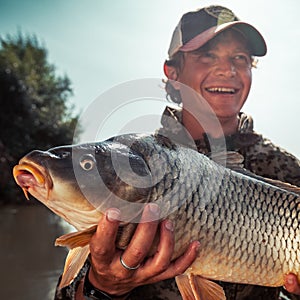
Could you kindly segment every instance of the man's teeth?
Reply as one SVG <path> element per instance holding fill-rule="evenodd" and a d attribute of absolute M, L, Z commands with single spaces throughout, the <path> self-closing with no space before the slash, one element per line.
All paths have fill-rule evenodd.
<path fill-rule="evenodd" d="M 236 90 L 232 88 L 217 87 L 215 88 L 208 88 L 207 90 L 210 92 L 227 93 L 232 93 L 232 94 L 236 92 Z"/>

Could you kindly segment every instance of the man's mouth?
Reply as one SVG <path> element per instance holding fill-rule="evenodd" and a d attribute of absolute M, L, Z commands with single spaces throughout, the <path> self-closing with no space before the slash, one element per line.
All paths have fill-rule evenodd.
<path fill-rule="evenodd" d="M 214 87 L 210 88 L 206 88 L 206 92 L 207 91 L 211 93 L 215 93 L 228 94 L 234 94 L 238 92 L 238 90 L 234 88 L 220 87 Z"/>

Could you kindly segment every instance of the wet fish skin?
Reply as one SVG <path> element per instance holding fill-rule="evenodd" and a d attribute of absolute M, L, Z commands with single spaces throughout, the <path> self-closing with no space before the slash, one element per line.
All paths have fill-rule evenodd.
<path fill-rule="evenodd" d="M 48 181 L 53 181 L 46 199 L 40 199 L 33 187 L 27 191 L 33 195 L 80 230 L 97 224 L 101 214 L 84 198 L 93 197 L 93 205 L 101 205 L 112 195 L 125 199 L 125 210 L 130 220 L 135 222 L 140 211 L 138 209 L 130 215 L 132 204 L 127 207 L 128 201 L 136 200 L 141 203 L 156 202 L 161 206 L 161 216 L 175 220 L 175 244 L 174 259 L 182 254 L 191 240 L 199 240 L 201 244 L 200 252 L 196 260 L 186 272 L 187 275 L 194 274 L 211 279 L 233 282 L 271 286 L 283 285 L 284 275 L 291 272 L 299 276 L 300 264 L 300 196 L 295 193 L 220 166 L 196 151 L 173 143 L 167 139 L 141 135 L 126 135 L 107 142 L 55 148 L 45 152 L 33 152 L 21 160 L 14 173 L 17 182 L 21 183 L 22 171 L 22 164 L 32 164 L 44 174 Z M 80 163 L 83 156 L 93 158 L 97 167 L 90 172 L 83 169 Z M 100 174 L 107 188 L 100 199 L 99 182 L 92 179 L 97 177 L 96 169 Z M 118 174 L 114 170 L 112 152 L 124 174 Z M 72 216 L 74 205 L 79 207 L 77 214 Z M 132 184 L 125 183 L 121 178 L 129 178 Z M 129 164 L 133 169 L 123 168 Z M 80 187 L 76 184 L 79 176 Z M 87 211 L 92 217 L 87 217 Z"/>

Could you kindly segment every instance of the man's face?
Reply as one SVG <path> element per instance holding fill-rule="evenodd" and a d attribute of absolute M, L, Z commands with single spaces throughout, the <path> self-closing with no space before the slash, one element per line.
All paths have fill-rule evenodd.
<path fill-rule="evenodd" d="M 251 66 L 252 62 L 251 57 L 247 49 L 245 40 L 241 39 L 239 34 L 235 34 L 233 30 L 229 30 L 223 33 L 221 38 L 216 38 L 214 43 L 209 47 L 203 47 L 198 50 L 184 53 L 184 63 L 183 67 L 177 74 L 177 81 L 178 81 L 190 87 L 202 96 L 209 104 L 219 119 L 225 118 L 235 117 L 240 111 L 247 98 L 251 85 L 252 77 Z M 183 107 L 185 103 L 187 97 L 183 97 Z M 193 105 L 195 109 L 198 105 L 194 103 Z M 198 104 L 201 105 L 201 100 Z"/>

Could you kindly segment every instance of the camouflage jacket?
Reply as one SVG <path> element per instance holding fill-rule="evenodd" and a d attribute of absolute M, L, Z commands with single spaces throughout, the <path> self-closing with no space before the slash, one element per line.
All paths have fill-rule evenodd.
<path fill-rule="evenodd" d="M 244 158 L 244 167 L 249 170 L 258 175 L 291 183 L 300 187 L 300 162 L 297 158 L 254 131 L 252 118 L 244 113 L 240 113 L 238 130 L 236 134 L 225 137 L 225 144 L 226 150 L 239 152 Z M 212 151 L 212 146 L 214 151 L 222 150 L 224 146 L 224 139 L 219 141 L 205 136 L 201 140 L 191 141 L 183 128 L 181 120 L 181 111 L 173 108 L 167 107 L 161 119 L 162 126 L 157 133 L 167 136 L 173 140 L 192 146 L 196 146 L 198 151 L 204 154 L 209 155 Z M 218 282 L 223 288 L 228 300 L 254 300 L 300 299 L 300 296 L 288 294 L 283 288 L 270 288 L 258 286 Z M 152 285 L 142 286 L 135 289 L 130 295 L 128 299 L 133 300 L 141 299 L 146 300 L 176 300 L 181 298 L 174 279 L 170 279 Z M 55 300 L 75 300 L 75 292 L 79 283 L 84 277 L 89 265 L 88 260 L 78 276 L 71 285 L 60 291 L 56 291 Z"/>

